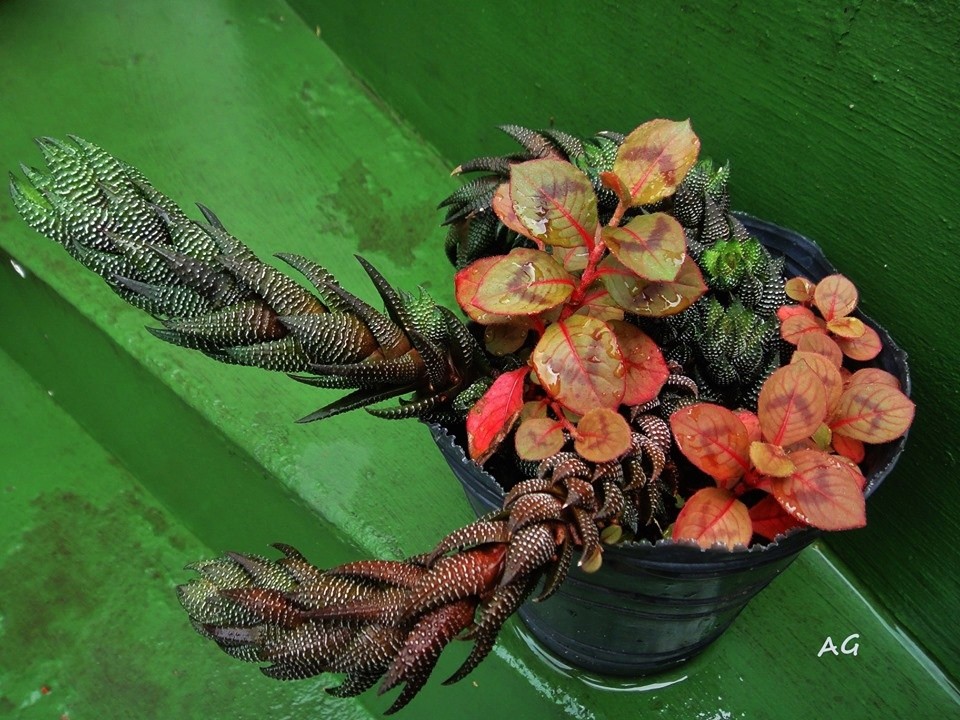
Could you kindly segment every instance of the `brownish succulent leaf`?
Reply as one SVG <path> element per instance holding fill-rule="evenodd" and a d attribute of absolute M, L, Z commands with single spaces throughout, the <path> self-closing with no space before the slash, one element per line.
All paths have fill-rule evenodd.
<path fill-rule="evenodd" d="M 797 363 L 780 368 L 770 375 L 763 385 L 758 399 L 758 414 L 762 434 L 765 441 L 777 445 L 788 446 L 810 437 L 825 419 L 827 410 L 827 395 L 823 384 L 815 372 L 804 363 Z"/>
<path fill-rule="evenodd" d="M 915 409 L 914 403 L 901 391 L 887 384 L 877 383 L 859 383 L 848 386 L 842 394 L 829 424 L 834 433 L 869 443 L 882 443 L 896 439 L 906 432 L 913 420 Z"/>
<path fill-rule="evenodd" d="M 778 501 L 772 496 L 768 495 L 750 509 L 749 513 L 752 523 L 754 533 L 768 540 L 773 540 L 779 535 L 804 524 L 785 511 Z"/>
<path fill-rule="evenodd" d="M 877 356 L 882 349 L 882 342 L 879 336 L 874 329 L 864 324 L 864 332 L 860 337 L 854 338 L 837 338 L 837 343 L 845 355 L 851 359 L 864 362 L 871 360 Z"/>
<path fill-rule="evenodd" d="M 502 324 L 488 325 L 484 328 L 484 344 L 488 352 L 496 356 L 504 356 L 515 352 L 522 347 L 530 331 L 529 323 L 523 318 L 516 321 Z"/>
<path fill-rule="evenodd" d="M 857 307 L 858 295 L 856 288 L 852 282 L 844 276 L 839 274 L 834 274 L 823 279 L 817 284 L 814 293 L 814 303 L 825 320 L 829 322 L 848 315 Z"/>
<path fill-rule="evenodd" d="M 592 245 L 598 224 L 596 196 L 590 179 L 569 162 L 551 158 L 528 161 L 511 166 L 509 191 L 512 208 L 524 235 L 547 245 L 570 247 L 581 245 Z"/>
<path fill-rule="evenodd" d="M 730 549 L 735 547 L 748 545 L 753 533 L 751 519 L 747 507 L 727 489 L 707 487 L 699 490 L 686 501 L 675 522 L 672 537 L 676 540 L 693 540 L 703 548 L 709 548 L 719 543 Z"/>
<path fill-rule="evenodd" d="M 826 392 L 827 408 L 828 414 L 832 411 L 839 399 L 843 390 L 843 380 L 838 367 L 833 364 L 832 360 L 821 354 L 797 350 L 791 358 L 791 364 L 802 362 L 814 372 L 821 381 Z"/>
<path fill-rule="evenodd" d="M 636 326 L 626 321 L 609 321 L 610 326 L 618 338 L 626 369 L 626 389 L 621 403 L 630 406 L 640 405 L 656 398 L 669 375 L 667 364 L 656 342 Z"/>
<path fill-rule="evenodd" d="M 670 416 L 670 426 L 679 449 L 694 465 L 713 478 L 721 488 L 732 487 L 750 468 L 749 450 L 750 442 L 747 429 L 733 412 L 721 406 L 708 403 L 699 403 L 676 411 Z"/>
<path fill-rule="evenodd" d="M 623 417 L 616 411 L 607 408 L 597 407 L 585 413 L 577 425 L 577 435 L 575 441 L 575 448 L 579 455 L 590 462 L 600 463 L 615 459 L 631 448 L 631 428 Z"/>
<path fill-rule="evenodd" d="M 763 475 L 773 477 L 785 477 L 794 472 L 794 464 L 788 455 L 781 446 L 762 442 L 752 442 L 749 449 L 749 455 L 755 469 Z"/>
<path fill-rule="evenodd" d="M 805 352 L 810 352 L 822 355 L 830 360 L 831 363 L 838 368 L 842 365 L 843 359 L 843 352 L 834 340 L 821 332 L 808 332 L 800 335 L 796 342 L 797 350 Z"/>
<path fill-rule="evenodd" d="M 634 217 L 624 226 L 603 228 L 602 235 L 606 246 L 620 261 L 623 265 L 642 278 L 655 281 L 674 281 L 686 256 L 686 239 L 683 228 L 677 220 L 664 212 Z"/>
<path fill-rule="evenodd" d="M 471 458 L 482 464 L 496 449 L 510 430 L 518 417 L 523 405 L 524 381 L 529 369 L 524 367 L 501 374 L 486 392 L 468 412 L 466 422 L 468 438 L 468 449 Z"/>
<path fill-rule="evenodd" d="M 458 302 L 471 318 L 482 323 L 489 315 L 498 316 L 535 315 L 560 305 L 572 294 L 575 284 L 573 277 L 547 253 L 529 248 L 516 248 L 505 256 L 498 256 L 496 262 L 486 263 L 481 259 L 457 273 L 455 284 Z M 471 270 L 479 263 L 481 268 L 475 272 Z"/>
<path fill-rule="evenodd" d="M 574 413 L 582 415 L 594 407 L 617 408 L 624 394 L 626 369 L 617 339 L 609 325 L 605 322 L 581 315 L 573 315 L 568 318 L 549 326 L 541 337 L 531 356 L 531 360 L 540 383 L 549 395 Z"/>
<path fill-rule="evenodd" d="M 643 124 L 628 134 L 618 151 L 613 170 L 626 190 L 631 206 L 650 204 L 673 194 L 688 172 L 696 162 L 701 143 L 692 129 L 689 120 L 678 122 L 665 119 L 655 119 Z"/>
<path fill-rule="evenodd" d="M 663 317 L 676 314 L 686 309 L 706 291 L 706 286 L 697 263 L 688 255 L 682 264 L 676 278 L 672 281 L 657 282 L 649 281 L 639 277 L 612 255 L 608 255 L 600 264 L 601 279 L 614 301 L 627 312 L 648 317 Z"/>
<path fill-rule="evenodd" d="M 793 277 L 785 283 L 785 291 L 788 297 L 800 303 L 806 303 L 812 301 L 815 284 L 804 277 Z"/>
<path fill-rule="evenodd" d="M 841 460 L 818 450 L 804 449 L 792 453 L 791 457 L 797 469 L 788 477 L 771 479 L 772 493 L 777 500 L 791 515 L 805 523 L 826 530 L 841 530 L 862 527 L 866 522 L 864 497 L 853 475 Z"/>
<path fill-rule="evenodd" d="M 515 437 L 515 447 L 517 454 L 521 459 L 531 461 L 539 461 L 556 454 L 561 450 L 566 440 L 563 431 L 563 425 L 560 421 L 545 417 L 532 417 L 521 422 L 517 429 Z"/>

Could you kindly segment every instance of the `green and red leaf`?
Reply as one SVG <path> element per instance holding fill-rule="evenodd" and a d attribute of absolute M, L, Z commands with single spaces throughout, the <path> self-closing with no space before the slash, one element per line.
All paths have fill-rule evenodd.
<path fill-rule="evenodd" d="M 599 273 L 603 283 L 616 303 L 627 312 L 647 317 L 663 317 L 677 314 L 686 309 L 706 292 L 706 285 L 697 263 L 687 254 L 674 281 L 650 281 L 639 277 L 611 254 L 601 260 Z"/>
<path fill-rule="evenodd" d="M 848 386 L 841 396 L 834 413 L 830 420 L 830 426 L 835 434 L 874 444 L 888 442 L 900 437 L 906 432 L 913 420 L 915 409 L 914 403 L 900 390 L 883 383 L 856 383 Z"/>
<path fill-rule="evenodd" d="M 548 327 L 534 349 L 531 360 L 540 383 L 546 392 L 563 406 L 581 416 L 594 407 L 616 409 L 622 400 L 626 386 L 625 380 L 626 370 L 621 351 L 614 332 L 607 323 L 584 315 L 573 315 Z"/>
<path fill-rule="evenodd" d="M 609 325 L 613 330 L 618 340 L 626 369 L 625 383 L 626 387 L 621 403 L 630 406 L 641 405 L 657 397 L 670 373 L 665 360 L 659 347 L 654 340 L 636 326 L 626 321 L 608 321 Z"/>
<path fill-rule="evenodd" d="M 523 406 L 523 395 L 525 379 L 529 369 L 524 367 L 500 375 L 468 412 L 466 420 L 468 440 L 468 450 L 471 458 L 481 464 L 493 453 L 512 428 Z"/>
<path fill-rule="evenodd" d="M 827 395 L 823 384 L 815 372 L 804 363 L 796 363 L 779 368 L 767 378 L 759 394 L 758 413 L 763 438 L 767 442 L 785 447 L 810 437 L 825 420 L 827 409 Z"/>
<path fill-rule="evenodd" d="M 796 467 L 795 472 L 787 478 L 771 478 L 772 493 L 779 503 L 794 517 L 803 522 L 825 530 L 845 530 L 864 526 L 866 522 L 864 497 L 854 477 L 841 460 L 818 450 L 806 449 L 793 452 L 790 456 Z"/>
<path fill-rule="evenodd" d="M 728 490 L 708 487 L 699 490 L 686 501 L 675 522 L 672 536 L 674 540 L 692 540 L 705 549 L 720 544 L 732 549 L 737 546 L 747 546 L 753 534 L 752 523 L 747 507 Z"/>
<path fill-rule="evenodd" d="M 547 253 L 529 248 L 516 248 L 507 255 L 480 259 L 457 273 L 455 279 L 455 290 L 458 302 L 468 316 L 481 324 L 508 322 L 516 315 L 537 315 L 558 306 L 569 298 L 576 286 L 573 277 Z"/>
<path fill-rule="evenodd" d="M 600 463 L 616 459 L 630 449 L 632 432 L 628 422 L 617 412 L 607 408 L 597 407 L 585 413 L 578 423 L 574 446 L 577 452 L 585 459 L 591 462 Z"/>
<path fill-rule="evenodd" d="M 679 449 L 695 466 L 714 479 L 721 488 L 732 487 L 750 468 L 749 450 L 750 442 L 747 429 L 733 412 L 721 406 L 708 403 L 699 403 L 676 411 L 670 416 L 670 426 Z"/>
<path fill-rule="evenodd" d="M 585 174 L 569 162 L 547 157 L 511 165 L 509 191 L 512 210 L 524 235 L 547 245 L 570 247 L 581 245 L 592 246 L 598 225 L 596 196 L 591 182 Z M 495 212 L 502 206 L 498 204 L 494 206 Z"/>
<path fill-rule="evenodd" d="M 580 314 L 604 321 L 619 320 L 623 319 L 625 312 L 620 306 L 616 304 L 602 282 L 595 282 L 586 292 L 575 314 Z"/>
<path fill-rule="evenodd" d="M 484 345 L 488 352 L 495 356 L 504 356 L 515 352 L 522 347 L 530 331 L 530 326 L 526 318 L 520 318 L 513 322 L 489 325 L 484 328 Z"/>
<path fill-rule="evenodd" d="M 768 540 L 774 540 L 777 536 L 797 527 L 804 526 L 801 522 L 786 512 L 777 500 L 772 496 L 768 495 L 748 510 L 752 521 L 753 531 L 758 535 Z"/>
<path fill-rule="evenodd" d="M 636 206 L 650 204 L 673 194 L 688 172 L 696 162 L 701 143 L 692 129 L 689 120 L 678 122 L 665 119 L 656 119 L 644 123 L 626 136 L 618 151 L 613 170 L 625 193 L 621 198 L 625 204 Z"/>
<path fill-rule="evenodd" d="M 538 461 L 548 458 L 561 450 L 566 441 L 562 422 L 546 417 L 531 417 L 520 422 L 515 435 L 515 447 L 517 454 L 521 459 L 531 461 Z"/>
<path fill-rule="evenodd" d="M 858 299 L 858 295 L 855 285 L 843 275 L 835 274 L 825 278 L 818 282 L 814 291 L 813 302 L 827 322 L 849 315 L 855 309 Z"/>
<path fill-rule="evenodd" d="M 664 212 L 637 216 L 621 227 L 606 227 L 601 231 L 606 247 L 626 267 L 642 278 L 654 281 L 674 281 L 686 256 L 686 238 L 683 228 L 677 220 Z"/>

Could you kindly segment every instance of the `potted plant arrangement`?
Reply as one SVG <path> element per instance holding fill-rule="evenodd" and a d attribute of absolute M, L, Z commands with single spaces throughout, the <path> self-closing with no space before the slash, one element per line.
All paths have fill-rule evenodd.
<path fill-rule="evenodd" d="M 468 322 L 426 296 L 395 291 L 375 268 L 360 258 L 386 308 L 382 312 L 341 287 L 326 269 L 299 255 L 277 255 L 307 279 L 310 289 L 262 262 L 201 205 L 204 221 L 193 220 L 131 167 L 82 139 L 38 141 L 51 172 L 22 167 L 26 181 L 13 176 L 10 189 L 21 216 L 161 323 L 154 335 L 226 362 L 280 370 L 307 384 L 350 392 L 302 420 L 308 422 L 362 407 L 379 417 L 424 419 L 482 517 L 445 537 L 430 551 L 403 561 L 363 560 L 321 571 L 290 546 L 278 545 L 281 559 L 233 553 L 193 565 L 199 576 L 178 589 L 195 629 L 235 658 L 259 663 L 267 676 L 292 680 L 334 671 L 346 677 L 331 693 L 347 696 L 404 685 L 388 713 L 404 707 L 426 682 L 444 646 L 458 637 L 474 643 L 466 661 L 447 682 L 461 680 L 489 653 L 505 620 L 517 610 L 545 645 L 574 662 L 607 673 L 640 674 L 683 662 L 721 634 L 745 604 L 822 531 L 855 528 L 865 524 L 865 499 L 893 465 L 913 416 L 905 358 L 884 332 L 856 312 L 857 291 L 805 238 L 729 211 L 728 168 L 698 160 L 700 142 L 688 123 L 653 119 L 625 136 L 607 132 L 585 140 L 560 132 L 505 128 L 524 148 L 512 156 L 477 158 L 457 170 L 483 173 L 444 201 L 457 301 Z"/>

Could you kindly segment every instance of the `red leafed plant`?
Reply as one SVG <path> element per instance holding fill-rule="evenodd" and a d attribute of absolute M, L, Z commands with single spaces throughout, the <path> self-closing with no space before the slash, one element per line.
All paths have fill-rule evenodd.
<path fill-rule="evenodd" d="M 864 456 L 864 443 L 886 443 L 904 434 L 913 420 L 914 404 L 900 391 L 898 379 L 882 370 L 867 369 L 843 376 L 836 355 L 823 348 L 820 352 L 797 350 L 789 364 L 772 373 L 761 388 L 756 416 L 746 411 L 738 415 L 723 406 L 701 403 L 676 411 L 669 420 L 678 448 L 688 460 L 713 479 L 717 486 L 700 489 L 686 501 L 675 522 L 672 536 L 679 540 L 693 540 L 706 547 L 719 543 L 729 546 L 747 545 L 755 534 L 770 540 L 793 527 L 811 526 L 827 530 L 840 530 L 862 527 L 866 522 L 863 490 L 866 480 L 857 464 Z M 741 496 L 767 494 L 748 508 Z"/>
<path fill-rule="evenodd" d="M 455 277 L 456 299 L 469 318 L 484 327 L 485 348 L 493 355 L 512 354 L 526 361 L 526 366 L 500 375 L 466 417 L 470 456 L 481 462 L 490 456 L 516 423 L 515 448 L 521 460 L 541 460 L 556 453 L 569 435 L 578 454 L 595 464 L 613 460 L 630 450 L 631 430 L 620 408 L 639 406 L 656 398 L 671 373 L 657 343 L 624 316 L 664 317 L 681 313 L 705 293 L 707 287 L 697 264 L 687 252 L 685 230 L 675 217 L 662 211 L 643 212 L 625 220 L 628 209 L 653 204 L 673 194 L 696 161 L 700 142 L 688 124 L 656 119 L 637 128 L 620 145 L 612 170 L 602 172 L 602 184 L 617 195 L 616 207 L 605 224 L 599 221 L 597 192 L 589 176 L 568 161 L 548 156 L 515 164 L 492 196 L 492 207 L 499 221 L 536 247 L 517 247 L 507 254 L 481 258 L 461 269 Z M 521 413 L 524 403 L 532 403 L 530 412 Z"/>

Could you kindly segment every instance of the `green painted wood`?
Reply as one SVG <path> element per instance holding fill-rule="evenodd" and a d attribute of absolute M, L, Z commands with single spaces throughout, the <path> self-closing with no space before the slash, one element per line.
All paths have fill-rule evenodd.
<path fill-rule="evenodd" d="M 64 252 L 25 228 L 4 196 L 0 206 L 0 271 L 0 346 L 36 380 L 0 361 L 0 450 L 25 490 L 0 508 L 0 569 L 25 589 L 21 598 L 0 590 L 0 693 L 10 698 L 0 715 L 31 702 L 28 718 L 66 710 L 78 716 L 125 717 L 143 707 L 138 699 L 101 698 L 125 677 L 69 685 L 69 677 L 109 666 L 98 654 L 127 658 L 136 677 L 154 685 L 170 683 L 168 717 L 361 716 L 385 708 L 389 700 L 367 698 L 342 710 L 323 702 L 324 680 L 280 685 L 230 660 L 192 634 L 176 607 L 171 588 L 189 575 L 178 569 L 185 561 L 229 549 L 256 551 L 275 539 L 299 542 L 317 562 L 339 562 L 349 555 L 417 553 L 469 517 L 466 503 L 422 430 L 355 415 L 304 428 L 289 422 L 329 398 L 275 375 L 224 366 L 159 343 L 141 329 L 146 318 L 118 302 L 97 279 L 81 273 Z M 14 112 L 0 115 L 0 157 L 8 168 L 40 157 L 27 138 L 39 134 L 81 133 L 140 166 L 162 188 L 183 202 L 200 198 L 261 255 L 283 250 L 318 256 L 352 286 L 362 279 L 350 255 L 362 251 L 411 290 L 419 279 L 447 277 L 432 205 L 452 184 L 438 155 L 396 121 L 282 3 L 99 2 L 30 4 L 22 1 L 0 4 L 0 67 L 0 93 Z M 758 717 L 837 713 L 844 717 L 951 716 L 959 707 L 956 693 L 896 627 L 822 553 L 810 552 L 749 607 L 723 640 L 680 672 L 625 685 L 572 676 L 542 660 L 513 630 L 474 677 L 450 689 L 433 682 L 409 710 L 417 717 L 488 717 L 505 711 L 529 717 Z M 838 640 L 861 631 L 863 648 L 857 657 L 815 657 L 827 634 Z M 61 610 L 34 630 L 60 641 L 29 650 L 29 601 Z M 147 659 L 140 638 L 160 635 L 174 644 Z M 58 539 L 69 521 L 81 558 L 65 554 Z M 155 576 L 123 566 L 136 550 L 146 557 Z M 452 671 L 467 648 L 459 647 L 437 672 Z M 70 578 L 77 592 L 61 594 L 57 576 Z M 431 290 L 449 300 L 449 286 L 435 280 Z M 115 581 L 100 590 L 95 581 L 115 570 Z M 150 625 L 129 607 L 143 601 Z M 115 613 L 129 623 L 118 629 L 108 623 Z M 62 500 L 63 491 L 81 496 L 74 504 Z"/>
<path fill-rule="evenodd" d="M 482 3 L 357 3 L 333 0 L 290 0 L 306 21 L 401 117 L 455 165 L 466 158 L 512 147 L 493 127 L 508 122 L 588 133 L 601 129 L 627 130 L 649 117 L 691 117 L 708 156 L 732 160 L 734 206 L 818 239 L 833 261 L 861 287 L 864 308 L 887 327 L 911 355 L 918 415 L 902 465 L 870 504 L 868 529 L 831 538 L 830 544 L 953 676 L 960 677 L 960 634 L 948 631 L 960 609 L 960 380 L 958 335 L 951 330 L 960 320 L 960 262 L 954 249 L 960 218 L 955 189 L 960 185 L 960 158 L 956 138 L 960 98 L 960 15 L 954 2 L 749 2 L 555 2 L 548 6 L 499 0 Z"/>

